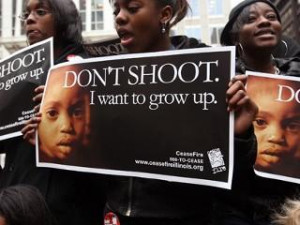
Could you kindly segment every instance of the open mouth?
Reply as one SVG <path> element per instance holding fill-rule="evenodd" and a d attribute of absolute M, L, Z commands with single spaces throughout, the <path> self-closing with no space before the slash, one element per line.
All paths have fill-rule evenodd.
<path fill-rule="evenodd" d="M 131 44 L 133 41 L 133 35 L 125 30 L 121 29 L 118 32 L 119 38 L 120 36 L 121 43 L 123 46 L 127 46 Z"/>
<path fill-rule="evenodd" d="M 262 29 L 258 31 L 255 33 L 255 36 L 274 36 L 275 34 L 273 30 L 269 29 Z"/>

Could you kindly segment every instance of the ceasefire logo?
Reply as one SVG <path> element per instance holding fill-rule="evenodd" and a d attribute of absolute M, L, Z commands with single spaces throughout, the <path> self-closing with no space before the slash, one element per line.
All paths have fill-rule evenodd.
<path fill-rule="evenodd" d="M 213 149 L 207 152 L 212 169 L 213 174 L 215 174 L 226 171 L 226 167 L 224 162 L 222 153 L 220 149 L 221 148 L 215 148 L 217 149 Z"/>

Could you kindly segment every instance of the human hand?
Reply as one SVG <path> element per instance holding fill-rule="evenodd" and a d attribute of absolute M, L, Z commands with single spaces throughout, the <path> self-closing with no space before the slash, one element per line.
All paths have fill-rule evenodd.
<path fill-rule="evenodd" d="M 26 122 L 25 125 L 21 131 L 23 134 L 23 139 L 29 142 L 30 144 L 35 145 L 35 136 L 36 138 L 35 131 L 36 131 L 39 124 L 41 120 L 41 113 L 37 113 L 37 114 Z"/>
<path fill-rule="evenodd" d="M 247 94 L 245 87 L 246 82 L 247 80 L 247 76 L 245 75 L 236 75 L 229 83 L 229 87 L 226 93 L 227 97 L 228 108 L 228 111 L 234 111 L 235 113 L 235 120 L 234 131 L 235 135 L 241 135 L 248 130 L 252 123 L 258 111 L 258 108 L 256 104 L 251 100 Z"/>
<path fill-rule="evenodd" d="M 41 85 L 39 86 L 33 91 L 37 94 L 33 97 L 33 101 L 37 104 L 34 108 L 34 112 L 39 112 L 41 102 L 45 87 L 44 85 Z"/>

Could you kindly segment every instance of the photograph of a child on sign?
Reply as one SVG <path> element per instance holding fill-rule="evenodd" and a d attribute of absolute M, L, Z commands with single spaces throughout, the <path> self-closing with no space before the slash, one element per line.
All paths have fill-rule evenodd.
<path fill-rule="evenodd" d="M 81 87 L 78 83 L 80 82 L 74 80 L 74 76 L 70 76 L 69 74 L 81 68 L 73 65 L 68 67 L 56 68 L 50 72 L 45 92 L 41 107 L 41 121 L 38 128 L 39 144 L 39 148 L 40 160 L 48 162 L 75 162 L 81 160 L 81 155 L 86 151 L 90 144 L 90 116 L 89 94 L 86 88 Z M 84 79 L 83 75 L 80 79 Z"/>
<path fill-rule="evenodd" d="M 300 105 L 299 98 L 300 82 L 286 79 L 279 79 L 255 76 L 248 76 L 247 87 L 249 95 L 258 106 L 259 110 L 257 115 L 253 123 L 258 144 L 257 159 L 256 158 L 255 169 L 260 171 L 297 178 L 300 178 Z"/>

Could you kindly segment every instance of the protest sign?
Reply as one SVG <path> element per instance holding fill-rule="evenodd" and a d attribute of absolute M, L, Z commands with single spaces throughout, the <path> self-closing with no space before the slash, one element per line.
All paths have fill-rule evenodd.
<path fill-rule="evenodd" d="M 120 40 L 119 38 L 114 38 L 107 40 L 98 42 L 88 43 L 83 44 L 84 49 L 87 54 L 91 57 L 95 57 L 117 55 L 121 54 L 125 52 L 124 47 L 121 45 Z"/>
<path fill-rule="evenodd" d="M 37 86 L 42 84 L 45 82 L 48 71 L 52 63 L 52 39 L 49 39 L 27 47 L 17 52 L 0 62 L 0 115 L 1 119 L 0 124 L 0 140 L 3 140 L 22 135 L 20 131 L 22 128 L 24 123 L 34 115 L 33 109 L 35 105 L 32 99 L 35 95 L 34 90 Z"/>
<path fill-rule="evenodd" d="M 38 131 L 39 138 L 37 144 L 38 166 L 116 175 L 132 176 L 159 179 L 178 182 L 199 184 L 227 188 L 231 187 L 233 168 L 233 115 L 227 111 L 226 92 L 230 80 L 234 73 L 234 62 L 235 56 L 233 47 L 207 48 L 138 54 L 128 54 L 116 56 L 89 59 L 76 63 L 66 63 L 53 67 L 49 73 L 41 108 L 42 118 Z"/>
<path fill-rule="evenodd" d="M 255 166 L 255 170 L 256 174 L 264 177 L 292 182 L 300 184 L 300 96 L 300 78 L 295 77 L 258 73 L 247 71 L 248 78 L 247 83 L 247 91 L 252 100 L 258 105 L 259 109 L 258 113 L 253 123 L 258 144 L 257 155 Z"/>

